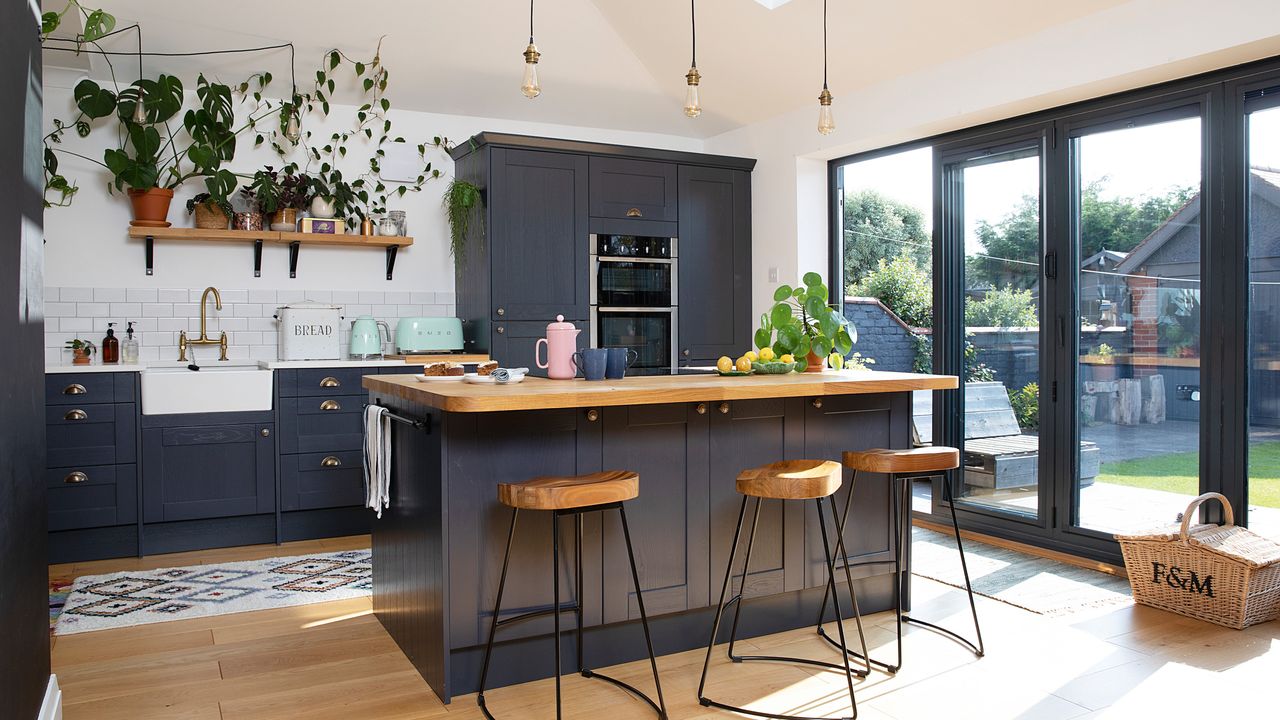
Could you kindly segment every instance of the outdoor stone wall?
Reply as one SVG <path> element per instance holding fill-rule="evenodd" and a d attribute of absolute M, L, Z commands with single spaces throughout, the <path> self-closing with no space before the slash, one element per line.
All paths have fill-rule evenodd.
<path fill-rule="evenodd" d="M 970 334 L 968 339 L 978 350 L 978 361 L 995 370 L 995 380 L 1002 383 L 1010 390 L 1018 390 L 1030 383 L 1038 382 L 1039 371 L 1038 328 L 969 328 Z"/>
<path fill-rule="evenodd" d="M 858 297 L 845 297 L 843 313 L 857 328 L 858 340 L 853 349 L 865 358 L 872 358 L 876 361 L 872 369 L 884 371 L 912 372 L 916 349 L 912 329 L 876 298 Z"/>

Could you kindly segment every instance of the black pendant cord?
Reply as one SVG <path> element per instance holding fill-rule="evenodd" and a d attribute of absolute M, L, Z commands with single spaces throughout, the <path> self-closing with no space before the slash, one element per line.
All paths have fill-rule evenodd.
<path fill-rule="evenodd" d="M 530 45 L 534 44 L 534 0 L 530 0 L 530 13 L 529 24 L 530 28 L 529 33 L 529 43 Z"/>
<path fill-rule="evenodd" d="M 828 74 L 828 51 L 827 47 L 828 39 L 827 18 L 828 14 L 827 9 L 827 0 L 824 0 L 823 5 L 823 88 L 827 90 L 828 86 L 827 76 Z"/>
<path fill-rule="evenodd" d="M 691 0 L 691 67 L 696 69 L 696 0 Z"/>

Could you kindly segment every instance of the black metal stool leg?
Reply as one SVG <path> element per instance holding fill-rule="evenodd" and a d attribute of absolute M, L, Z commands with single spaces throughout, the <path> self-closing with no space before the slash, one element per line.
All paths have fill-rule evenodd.
<path fill-rule="evenodd" d="M 846 650 L 847 655 L 865 660 L 866 670 L 854 670 L 853 672 L 860 677 L 867 677 L 871 669 L 871 663 L 866 643 L 865 634 L 856 593 L 856 589 L 850 573 L 843 537 L 843 526 L 836 514 L 834 496 L 828 500 L 833 524 L 836 529 L 836 537 L 835 558 L 840 558 L 844 565 L 846 579 L 849 589 L 852 611 L 859 637 L 862 654 Z M 834 570 L 829 577 L 831 596 L 838 612 L 838 594 L 835 582 Z"/>
<path fill-rule="evenodd" d="M 977 639 L 977 645 L 955 632 L 926 621 L 907 615 L 902 619 L 906 622 L 925 627 L 948 636 L 967 647 L 979 658 L 984 657 L 985 651 L 976 609 L 976 603 L 964 553 L 961 536 L 955 509 L 954 500 L 949 481 L 945 477 L 942 484 L 944 501 L 949 505 L 954 535 L 960 557 L 964 579 Z"/>
<path fill-rule="evenodd" d="M 741 584 L 735 596 L 729 600 L 730 604 L 735 604 L 727 653 L 730 660 L 736 663 L 741 662 L 741 658 L 734 655 L 734 648 L 736 641 L 736 633 L 738 628 L 742 605 L 742 600 L 745 593 L 749 574 L 749 565 L 760 514 L 761 498 L 756 498 L 754 508 L 752 522 L 745 554 Z"/>
<path fill-rule="evenodd" d="M 583 555 L 582 551 L 583 535 L 583 514 L 579 512 L 576 516 L 575 531 L 576 578 L 576 609 L 577 623 L 576 648 L 578 671 L 585 677 L 590 677 L 590 673 L 585 669 L 583 629 L 583 608 L 584 604 L 583 593 L 584 589 L 583 574 Z"/>
<path fill-rule="evenodd" d="M 553 614 L 554 631 L 553 636 L 554 640 L 556 713 L 557 720 L 561 720 L 562 713 L 561 702 L 561 631 L 560 624 L 559 551 L 559 513 L 552 513 L 552 540 L 553 588 L 553 606 L 556 610 Z"/>
<path fill-rule="evenodd" d="M 843 541 L 843 532 L 847 523 L 857 479 L 857 471 L 853 470 L 849 488 L 841 519 L 835 516 L 835 504 L 834 495 L 830 500 L 837 536 L 837 557 L 841 558 L 847 583 L 850 588 L 851 602 L 859 631 L 862 654 L 848 650 L 850 655 L 862 661 L 865 668 L 853 671 L 860 677 L 868 677 L 873 665 L 882 668 L 891 674 L 896 673 L 898 667 L 881 662 L 869 657 L 859 611 L 850 568 L 852 565 L 847 561 Z M 828 596 L 824 593 L 816 627 L 818 635 L 833 646 L 837 646 L 836 641 L 826 633 L 824 626 Z M 831 593 L 832 597 L 837 597 L 836 593 Z M 835 582 L 832 577 L 829 582 Z"/>
<path fill-rule="evenodd" d="M 656 709 L 661 720 L 667 720 L 667 714 L 649 626 L 643 600 L 643 594 L 641 589 L 628 525 L 624 508 L 620 504 L 618 508 L 622 524 L 624 537 L 627 549 L 631 572 L 648 653 L 659 703 L 655 706 L 652 700 L 632 687 L 632 690 Z"/>
<path fill-rule="evenodd" d="M 852 718 L 856 719 L 858 715 L 853 685 L 853 671 L 849 663 L 849 655 L 840 608 L 835 586 L 835 560 L 828 541 L 826 524 L 823 515 L 822 498 L 816 501 L 828 570 L 828 581 L 831 592 L 840 643 L 841 656 L 843 660 L 852 712 Z M 834 499 L 828 498 L 831 503 L 831 512 L 834 520 L 835 516 Z M 859 621 L 859 630 L 861 633 L 861 626 Z M 850 589 L 852 594 L 853 589 L 851 584 Z"/>
<path fill-rule="evenodd" d="M 733 565 L 745 515 L 748 497 L 744 495 L 740 506 L 740 510 L 730 550 L 721 592 L 712 626 L 697 694 L 700 702 L 704 707 L 713 704 L 704 695 L 709 665 L 715 641 L 723 614 L 727 593 L 731 583 Z"/>
<path fill-rule="evenodd" d="M 484 694 L 494 641 L 498 626 L 498 621 L 509 563 L 510 553 L 518 516 L 518 509 L 513 508 L 496 600 L 482 665 L 482 670 L 477 699 L 477 703 L 485 717 L 491 720 L 495 720 L 485 706 Z"/>

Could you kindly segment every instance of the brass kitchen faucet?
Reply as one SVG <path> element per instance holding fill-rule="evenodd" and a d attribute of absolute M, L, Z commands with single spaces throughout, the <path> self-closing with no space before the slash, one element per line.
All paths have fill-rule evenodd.
<path fill-rule="evenodd" d="M 179 341 L 179 361 L 187 361 L 187 351 L 188 345 L 211 345 L 216 344 L 220 346 L 220 361 L 227 361 L 228 340 L 226 330 L 222 331 L 219 339 L 209 338 L 207 334 L 207 321 L 206 306 L 209 293 L 213 294 L 215 302 L 215 309 L 221 311 L 222 305 L 219 291 L 214 286 L 209 286 L 203 292 L 200 305 L 200 334 L 198 339 L 188 340 L 185 330 L 180 332 Z"/>

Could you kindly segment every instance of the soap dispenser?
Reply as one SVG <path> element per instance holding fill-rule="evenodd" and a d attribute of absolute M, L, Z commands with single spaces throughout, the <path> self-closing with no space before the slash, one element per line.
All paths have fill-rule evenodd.
<path fill-rule="evenodd" d="M 126 337 L 121 344 L 121 352 L 122 362 L 128 364 L 137 364 L 139 359 L 139 342 L 134 336 L 133 321 L 127 321 Z"/>
<path fill-rule="evenodd" d="M 117 323 L 108 323 L 108 330 L 102 342 L 102 362 L 105 364 L 114 364 L 119 362 L 119 340 L 115 337 L 113 327 Z"/>

